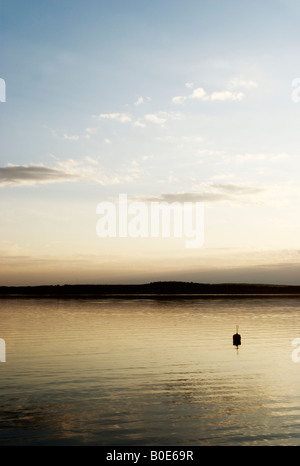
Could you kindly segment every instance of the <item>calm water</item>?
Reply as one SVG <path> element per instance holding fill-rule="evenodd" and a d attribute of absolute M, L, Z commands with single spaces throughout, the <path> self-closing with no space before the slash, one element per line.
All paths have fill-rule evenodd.
<path fill-rule="evenodd" d="M 139 446 L 258 445 L 300 445 L 300 364 L 292 360 L 293 340 L 300 337 L 300 299 L 214 299 L 208 300 L 162 301 L 150 300 L 57 301 L 53 300 L 2 300 L 0 335 L 6 342 L 6 362 L 0 364 L 1 381 L 0 402 L 0 445 L 72 445 Z M 232 337 L 238 323 L 243 342 L 238 349 L 232 345 Z"/>

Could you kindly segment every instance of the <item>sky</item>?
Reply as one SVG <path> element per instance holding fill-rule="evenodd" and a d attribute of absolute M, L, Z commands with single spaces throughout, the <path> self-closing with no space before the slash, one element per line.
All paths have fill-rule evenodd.
<path fill-rule="evenodd" d="M 94 0 L 0 0 L 0 203 L 1 219 L 0 252 L 1 262 L 0 285 L 20 285 L 82 283 L 141 283 L 160 280 L 178 280 L 200 282 L 236 282 L 300 284 L 300 131 L 300 78 L 299 39 L 300 5 L 297 0 Z M 96 207 L 106 202 L 120 210 L 119 195 L 126 196 L 129 205 L 137 201 L 149 211 L 152 202 L 182 205 L 202 205 L 204 240 L 200 247 L 187 248 L 184 237 L 122 236 L 100 237 L 96 230 L 100 215 Z"/>

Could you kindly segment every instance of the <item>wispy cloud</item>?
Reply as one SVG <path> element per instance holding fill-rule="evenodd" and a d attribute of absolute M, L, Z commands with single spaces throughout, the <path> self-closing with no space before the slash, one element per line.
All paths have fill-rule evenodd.
<path fill-rule="evenodd" d="M 123 113 L 103 113 L 98 116 L 99 119 L 104 119 L 117 121 L 121 123 L 128 123 L 132 122 L 132 118 L 129 114 Z"/>
<path fill-rule="evenodd" d="M 211 94 L 210 99 L 213 101 L 240 101 L 244 98 L 245 94 L 242 92 L 234 92 L 227 90 L 223 91 L 216 91 Z"/>
<path fill-rule="evenodd" d="M 183 120 L 185 119 L 185 115 L 183 113 L 179 112 L 168 112 L 160 111 L 160 112 L 153 114 L 145 114 L 144 117 L 145 120 L 158 125 L 163 126 L 168 122 L 166 121 L 179 120 L 177 121 Z"/>
<path fill-rule="evenodd" d="M 166 117 L 160 116 L 157 114 L 146 114 L 144 117 L 146 120 L 152 123 L 159 125 L 164 125 L 166 123 L 167 119 Z"/>
<path fill-rule="evenodd" d="M 214 201 L 212 202 L 218 201 L 222 201 L 224 196 L 219 193 L 198 193 L 182 192 L 180 193 L 164 193 L 160 195 L 156 196 L 150 196 L 142 199 L 143 201 L 154 202 L 166 202 L 170 203 L 177 202 L 181 203 L 186 202 L 195 202 Z"/>
<path fill-rule="evenodd" d="M 145 128 L 146 126 L 146 124 L 139 120 L 138 120 L 134 122 L 133 123 L 133 127 L 141 128 Z"/>
<path fill-rule="evenodd" d="M 194 88 L 193 83 L 186 83 L 185 87 L 192 90 L 191 94 L 185 95 L 179 95 L 172 98 L 173 103 L 183 105 L 186 101 L 190 100 L 211 101 L 240 101 L 244 99 L 245 95 L 244 90 L 253 89 L 257 87 L 257 83 L 251 80 L 247 80 L 239 78 L 232 78 L 229 83 L 226 89 L 218 91 L 214 91 L 209 94 L 201 87 Z"/>
<path fill-rule="evenodd" d="M 11 185 L 31 185 L 39 183 L 48 183 L 68 181 L 73 181 L 77 179 L 77 176 L 58 169 L 41 166 L 17 166 L 12 165 L 5 167 L 0 167 L 0 186 Z"/>
<path fill-rule="evenodd" d="M 0 187 L 11 186 L 27 186 L 39 184 L 43 184 L 74 181 L 93 182 L 105 186 L 127 183 L 131 183 L 141 176 L 141 169 L 135 161 L 129 163 L 122 167 L 118 167 L 118 170 L 110 170 L 102 168 L 98 160 L 87 155 L 83 160 L 76 161 L 72 159 L 58 160 L 53 168 L 41 165 L 33 165 L 25 166 L 11 165 L 4 167 L 0 167 Z"/>
<path fill-rule="evenodd" d="M 135 103 L 134 104 L 135 106 L 139 106 L 143 104 L 144 103 L 144 99 L 143 97 L 139 97 Z"/>
<path fill-rule="evenodd" d="M 104 113 L 106 114 L 102 114 L 98 115 L 98 119 L 101 120 L 108 120 L 113 121 L 124 124 L 130 124 L 135 128 L 143 128 L 147 125 L 141 120 L 143 119 L 139 118 L 135 120 L 132 116 L 127 113 Z M 162 123 L 158 121 L 159 116 L 150 114 L 144 116 L 144 119 L 160 124 Z M 141 102 L 140 104 L 137 105 L 141 105 Z"/>
<path fill-rule="evenodd" d="M 141 168 L 134 163 L 127 163 L 126 166 L 121 166 L 116 169 L 106 169 L 101 166 L 98 160 L 87 155 L 83 160 L 78 160 L 68 159 L 57 162 L 57 167 L 63 171 L 72 175 L 78 179 L 79 181 L 92 182 L 99 184 L 103 186 L 107 186 L 133 182 L 141 176 Z"/>
<path fill-rule="evenodd" d="M 181 95 L 173 97 L 172 101 L 176 104 L 183 104 L 188 100 L 190 99 L 195 100 L 207 100 L 210 98 L 209 97 L 204 89 L 199 87 L 199 88 L 194 89 L 192 93 L 188 95 Z M 188 88 L 191 88 L 192 84 L 190 82 Z"/>
<path fill-rule="evenodd" d="M 79 136 L 77 135 L 71 135 L 65 134 L 64 133 L 63 138 L 67 140 L 71 140 L 75 141 L 79 140 Z"/>
<path fill-rule="evenodd" d="M 235 184 L 231 183 L 227 184 L 221 184 L 213 183 L 211 186 L 212 188 L 224 193 L 236 195 L 246 195 L 259 194 L 265 191 L 265 188 L 263 188 L 252 186 L 241 184 Z"/>
<path fill-rule="evenodd" d="M 97 133 L 97 129 L 93 127 L 88 127 L 85 129 L 85 133 L 84 137 L 87 139 L 91 139 L 90 138 Z"/>
<path fill-rule="evenodd" d="M 136 105 L 137 107 L 142 105 L 146 103 L 151 101 L 151 98 L 149 97 L 143 98 L 145 97 L 140 96 L 134 103 L 135 107 Z"/>
<path fill-rule="evenodd" d="M 152 196 L 144 197 L 143 200 L 146 201 L 169 202 L 167 203 L 177 202 L 181 203 L 186 202 L 211 202 L 234 201 L 245 200 L 245 196 L 257 196 L 265 192 L 267 189 L 258 187 L 241 184 L 222 184 L 212 183 L 205 186 L 200 190 L 196 192 L 163 193 L 157 196 Z"/>
<path fill-rule="evenodd" d="M 115 113 L 102 113 L 98 115 L 93 115 L 93 117 L 103 121 L 104 120 L 111 120 L 109 121 L 125 124 L 130 124 L 134 128 L 144 128 L 148 125 L 146 123 L 158 125 L 163 127 L 168 121 L 175 120 L 183 120 L 185 117 L 183 113 L 179 112 L 172 111 L 170 112 L 161 110 L 156 112 L 150 113 L 151 112 L 137 115 L 133 114 L 117 112 Z M 149 97 L 145 98 L 139 97 L 137 101 L 134 104 L 136 108 L 151 100 Z M 92 134 L 88 127 L 86 130 L 88 135 Z M 197 90 L 195 90 L 195 95 L 197 94 Z M 198 99 L 200 96 L 198 92 Z"/>
<path fill-rule="evenodd" d="M 184 104 L 185 102 L 188 98 L 187 96 L 176 96 L 172 98 L 173 103 L 176 104 Z"/>

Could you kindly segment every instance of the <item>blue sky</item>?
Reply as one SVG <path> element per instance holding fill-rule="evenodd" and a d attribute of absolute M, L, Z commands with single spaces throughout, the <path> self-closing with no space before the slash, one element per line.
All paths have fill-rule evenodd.
<path fill-rule="evenodd" d="M 300 223 L 299 218 L 299 133 L 300 103 L 292 99 L 292 81 L 300 76 L 298 54 L 300 5 L 296 0 L 248 1 L 186 0 L 135 1 L 1 0 L 0 5 L 1 64 L 0 77 L 6 81 L 6 103 L 0 103 L 1 162 L 0 167 L 0 201 L 3 221 L 0 242 L 0 254 L 3 259 L 3 284 L 80 282 L 143 281 L 159 279 L 176 279 L 200 281 L 253 281 L 298 283 Z M 188 194 L 205 203 L 205 244 L 200 250 L 186 251 L 182 242 L 161 240 L 101 239 L 95 235 L 96 207 L 99 202 L 116 199 L 121 192 L 138 199 L 152 198 L 158 200 L 172 199 L 182 202 Z"/>

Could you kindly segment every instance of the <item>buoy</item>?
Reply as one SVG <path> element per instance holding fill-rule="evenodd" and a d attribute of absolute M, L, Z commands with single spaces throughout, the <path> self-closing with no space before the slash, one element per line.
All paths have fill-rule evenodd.
<path fill-rule="evenodd" d="M 233 343 L 236 347 L 237 346 L 241 345 L 241 336 L 238 332 L 238 325 L 236 328 L 236 332 L 233 336 Z"/>

